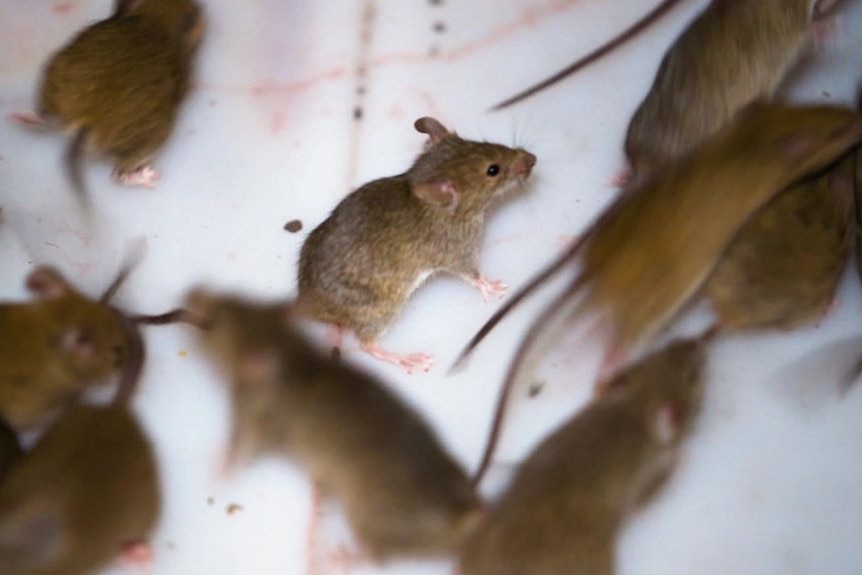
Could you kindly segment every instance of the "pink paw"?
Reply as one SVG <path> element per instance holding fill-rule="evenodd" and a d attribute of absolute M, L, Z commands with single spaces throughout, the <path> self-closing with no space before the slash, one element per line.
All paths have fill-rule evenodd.
<path fill-rule="evenodd" d="M 147 542 L 141 541 L 137 541 L 128 543 L 124 546 L 121 555 L 122 562 L 129 566 L 143 568 L 147 568 L 151 566 L 153 559 L 153 552 L 151 547 Z"/>
<path fill-rule="evenodd" d="M 156 181 L 161 177 L 160 173 L 148 164 L 133 171 L 119 173 L 117 177 L 122 184 L 128 186 L 141 186 L 150 189 L 155 188 Z"/>
<path fill-rule="evenodd" d="M 623 168 L 613 175 L 609 180 L 610 185 L 616 188 L 625 188 L 632 182 L 633 178 L 633 174 L 630 168 Z"/>
<path fill-rule="evenodd" d="M 830 16 L 821 18 L 813 22 L 811 28 L 812 37 L 815 48 L 820 49 L 826 48 L 830 42 L 839 39 L 844 33 L 844 19 L 840 16 Z"/>
<path fill-rule="evenodd" d="M 397 365 L 403 369 L 409 374 L 418 369 L 426 372 L 430 370 L 433 365 L 433 356 L 424 353 L 406 354 L 399 354 L 383 350 L 375 343 L 363 343 L 362 349 L 374 357 L 383 361 Z"/>
<path fill-rule="evenodd" d="M 367 555 L 358 549 L 352 548 L 345 544 L 341 544 L 334 550 L 327 554 L 326 558 L 328 563 L 333 566 L 339 568 L 342 573 L 349 573 L 351 569 L 359 567 L 368 561 Z"/>
<path fill-rule="evenodd" d="M 501 298 L 508 292 L 508 286 L 500 280 L 490 281 L 480 275 L 469 280 L 471 284 L 478 289 L 481 293 L 483 300 L 487 303 L 492 295 Z"/>
<path fill-rule="evenodd" d="M 9 120 L 26 127 L 39 128 L 46 126 L 48 122 L 44 117 L 32 112 L 15 112 L 8 115 Z"/>

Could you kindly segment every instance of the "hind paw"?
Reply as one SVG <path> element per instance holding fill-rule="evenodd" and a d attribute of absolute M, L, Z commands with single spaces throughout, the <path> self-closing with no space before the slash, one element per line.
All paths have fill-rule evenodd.
<path fill-rule="evenodd" d="M 130 186 L 138 186 L 145 187 L 152 190 L 156 187 L 156 183 L 162 175 L 148 163 L 133 171 L 125 171 L 117 173 L 117 178 L 123 185 Z"/>

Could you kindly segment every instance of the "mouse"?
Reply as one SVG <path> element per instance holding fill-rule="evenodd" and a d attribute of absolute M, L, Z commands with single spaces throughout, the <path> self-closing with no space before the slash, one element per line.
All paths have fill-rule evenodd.
<path fill-rule="evenodd" d="M 783 191 L 745 224 L 718 263 L 704 287 L 704 292 L 715 314 L 717 324 L 725 331 L 764 329 L 790 330 L 817 321 L 825 315 L 832 304 L 850 253 L 854 195 L 854 151 L 836 165 Z"/>
<path fill-rule="evenodd" d="M 204 18 L 199 4 L 191 0 L 117 0 L 112 16 L 86 28 L 50 57 L 43 70 L 38 96 L 38 106 L 35 114 L 15 114 L 13 119 L 30 126 L 57 126 L 74 133 L 65 156 L 65 164 L 74 190 L 82 201 L 88 198 L 82 171 L 83 155 L 90 146 L 114 160 L 116 178 L 124 184 L 153 188 L 160 175 L 150 164 L 151 158 L 168 140 L 183 102 L 190 88 L 194 57 L 203 36 Z"/>
<path fill-rule="evenodd" d="M 551 433 L 520 464 L 507 488 L 488 508 L 478 526 L 461 547 L 458 557 L 459 575 L 612 575 L 615 571 L 615 542 L 628 517 L 654 499 L 672 474 L 685 440 L 694 429 L 704 393 L 703 375 L 708 337 L 676 341 L 618 374 L 610 392 L 587 405 Z"/>
<path fill-rule="evenodd" d="M 498 111 L 519 103 L 591 65 L 613 51 L 629 42 L 648 29 L 678 5 L 683 0 L 662 0 L 648 13 L 622 32 L 610 40 L 553 75 L 493 106 L 490 111 Z"/>
<path fill-rule="evenodd" d="M 232 427 L 226 469 L 231 469 L 265 455 L 285 457 L 299 464 L 322 491 L 340 503 L 348 523 L 367 556 L 376 561 L 409 556 L 437 556 L 452 550 L 475 523 L 482 506 L 462 467 L 454 459 L 422 416 L 372 376 L 343 362 L 333 361 L 328 354 L 316 348 L 295 323 L 302 316 L 295 303 L 250 301 L 237 296 L 221 295 L 199 288 L 189 293 L 183 305 L 206 323 L 208 329 L 197 332 L 201 351 L 229 381 L 232 410 Z"/>
<path fill-rule="evenodd" d="M 600 390 L 638 349 L 669 326 L 673 319 L 698 295 L 740 230 L 768 202 L 792 183 L 831 164 L 862 138 L 862 117 L 850 109 L 830 106 L 795 106 L 773 103 L 762 103 L 748 108 L 733 121 L 659 176 L 617 198 L 566 251 L 517 292 L 477 331 L 456 360 L 451 370 L 462 367 L 474 350 L 512 309 L 561 271 L 581 263 L 577 274 L 531 323 L 510 364 L 499 394 L 486 447 L 478 476 L 488 463 L 500 433 L 510 395 L 524 362 L 545 333 L 556 334 L 552 324 L 587 318 L 605 335 L 607 344 L 600 368 Z"/>
<path fill-rule="evenodd" d="M 99 300 L 92 299 L 76 290 L 57 269 L 49 266 L 38 266 L 26 277 L 26 286 L 36 299 L 26 302 L 0 302 L 0 344 L 0 413 L 15 429 L 24 430 L 41 425 L 59 409 L 74 401 L 86 390 L 99 388 L 109 384 L 114 376 L 119 375 L 116 394 L 125 399 L 133 394 L 143 367 L 145 352 L 144 342 L 139 329 L 139 325 L 171 323 L 176 321 L 195 322 L 186 311 L 178 310 L 159 315 L 129 315 L 111 305 L 109 300 L 126 279 L 129 269 L 125 267 Z"/>
<path fill-rule="evenodd" d="M 462 278 L 481 292 L 483 299 L 504 294 L 507 288 L 501 281 L 488 281 L 479 271 L 479 254 L 486 211 L 498 199 L 523 186 L 536 162 L 536 156 L 521 148 L 514 149 L 498 144 L 463 139 L 433 118 L 423 116 L 414 123 L 416 130 L 429 136 L 425 150 L 404 174 L 375 180 L 360 187 L 341 201 L 327 218 L 308 235 L 302 246 L 298 269 L 299 299 L 313 318 L 355 333 L 364 351 L 379 359 L 399 366 L 409 372 L 415 369 L 429 370 L 434 360 L 427 353 L 400 354 L 382 349 L 377 342 L 399 314 L 412 293 L 431 275 L 444 271 Z"/>
<path fill-rule="evenodd" d="M 654 172 L 691 149 L 732 119 L 736 113 L 755 100 L 773 98 L 781 83 L 808 48 L 813 37 L 813 23 L 826 15 L 838 0 L 786 0 L 779 2 L 740 2 L 736 0 L 713 0 L 677 39 L 663 57 L 651 87 L 631 119 L 625 138 L 624 149 L 631 173 L 624 177 L 636 182 L 649 178 Z"/>
<path fill-rule="evenodd" d="M 4 418 L 0 417 L 0 483 L 5 477 L 9 470 L 22 456 L 23 452 L 17 433 L 12 427 Z"/>
<path fill-rule="evenodd" d="M 148 554 L 146 542 L 157 525 L 161 508 L 160 484 L 154 451 L 134 416 L 122 401 L 103 406 L 76 405 L 65 412 L 48 429 L 31 450 L 17 461 L 0 484 L 0 571 L 6 575 L 90 575 L 120 556 L 133 563 L 144 563 Z"/>
<path fill-rule="evenodd" d="M 607 330 L 610 343 L 608 356 L 620 360 L 632 346 L 642 343 L 663 329 L 681 308 L 699 291 L 742 226 L 784 188 L 834 162 L 862 138 L 862 116 L 850 109 L 836 106 L 801 106 L 760 102 L 749 107 L 733 121 L 657 177 L 619 197 L 589 225 L 585 232 L 562 254 L 522 288 L 492 316 L 466 346 L 453 367 L 461 366 L 470 354 L 508 312 L 556 274 L 579 260 L 581 268 L 567 288 L 551 303 L 529 331 L 518 354 L 523 355 L 549 319 L 558 316 L 559 307 L 580 297 L 574 316 L 594 313 Z M 636 299 L 628 296 L 633 292 L 640 294 Z"/>

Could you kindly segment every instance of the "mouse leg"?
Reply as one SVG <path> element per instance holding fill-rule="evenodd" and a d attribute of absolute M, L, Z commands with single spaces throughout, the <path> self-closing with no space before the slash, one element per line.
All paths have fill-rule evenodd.
<path fill-rule="evenodd" d="M 391 363 L 400 367 L 408 373 L 412 373 L 415 370 L 429 371 L 433 364 L 433 356 L 424 353 L 404 354 L 400 354 L 384 350 L 380 348 L 376 341 L 362 341 L 360 343 L 362 350 L 376 358 L 386 362 Z"/>
<path fill-rule="evenodd" d="M 844 32 L 844 19 L 838 15 L 819 18 L 811 24 L 811 32 L 813 43 L 816 49 L 825 49 L 830 41 L 836 40 L 842 36 Z"/>
<path fill-rule="evenodd" d="M 490 281 L 485 278 L 479 273 L 462 276 L 471 285 L 480 291 L 483 301 L 488 302 L 492 296 L 496 296 L 501 299 L 508 291 L 508 286 L 500 280 Z"/>
<path fill-rule="evenodd" d="M 121 554 L 121 562 L 127 566 L 149 571 L 151 567 L 153 558 L 153 552 L 149 543 L 145 541 L 135 541 L 124 544 Z"/>
<path fill-rule="evenodd" d="M 8 115 L 9 120 L 22 126 L 30 128 L 42 128 L 47 126 L 49 122 L 46 118 L 35 112 L 13 112 Z"/>
<path fill-rule="evenodd" d="M 115 176 L 120 183 L 127 186 L 138 186 L 145 187 L 153 190 L 156 186 L 156 182 L 162 175 L 149 164 L 144 164 L 133 170 L 119 170 L 115 171 Z"/>
<path fill-rule="evenodd" d="M 622 168 L 612 176 L 608 181 L 608 184 L 616 188 L 623 188 L 629 185 L 633 178 L 633 173 L 630 167 Z"/>

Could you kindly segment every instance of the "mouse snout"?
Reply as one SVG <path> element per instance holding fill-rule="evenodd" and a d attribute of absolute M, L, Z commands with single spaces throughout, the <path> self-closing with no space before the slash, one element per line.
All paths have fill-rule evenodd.
<path fill-rule="evenodd" d="M 525 177 L 529 176 L 536 163 L 537 159 L 534 154 L 524 151 L 519 151 L 517 157 L 512 166 L 512 175 L 516 176 Z"/>

